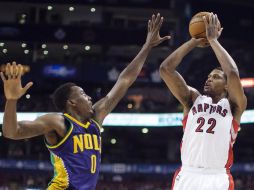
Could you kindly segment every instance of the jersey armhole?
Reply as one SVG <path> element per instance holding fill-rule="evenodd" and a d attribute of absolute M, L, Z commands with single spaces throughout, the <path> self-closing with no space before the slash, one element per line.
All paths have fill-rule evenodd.
<path fill-rule="evenodd" d="M 100 131 L 102 127 L 95 119 L 91 119 L 96 125 L 96 126 L 99 130 Z"/>
<path fill-rule="evenodd" d="M 45 145 L 46 143 L 47 148 L 52 149 L 53 149 L 57 148 L 65 142 L 70 135 L 73 129 L 73 123 L 72 125 L 71 121 L 67 120 L 69 119 L 67 118 L 64 116 L 63 115 L 64 119 L 65 126 L 67 126 L 67 131 L 65 135 L 56 145 L 52 145 L 48 144 L 49 143 L 45 140 L 47 139 L 44 139 Z"/>

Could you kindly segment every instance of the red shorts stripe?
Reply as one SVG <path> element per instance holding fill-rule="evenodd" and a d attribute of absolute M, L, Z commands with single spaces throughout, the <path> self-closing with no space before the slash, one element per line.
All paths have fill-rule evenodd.
<path fill-rule="evenodd" d="M 174 175 L 172 182 L 171 190 L 173 190 L 174 186 L 175 180 L 177 176 L 181 170 L 181 168 L 180 168 L 178 169 L 177 169 Z"/>
<path fill-rule="evenodd" d="M 230 172 L 227 172 L 229 179 L 229 186 L 228 190 L 234 190 L 234 181 L 232 176 Z"/>

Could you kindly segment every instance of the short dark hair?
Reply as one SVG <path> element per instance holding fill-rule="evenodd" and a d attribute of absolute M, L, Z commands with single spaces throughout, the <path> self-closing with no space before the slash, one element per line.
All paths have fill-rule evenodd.
<path fill-rule="evenodd" d="M 65 112 L 66 110 L 66 103 L 69 98 L 71 92 L 71 88 L 74 86 L 78 86 L 74 83 L 69 82 L 64 84 L 63 84 L 58 87 L 54 92 L 51 97 L 53 102 L 55 106 L 58 111 Z"/>
<path fill-rule="evenodd" d="M 223 72 L 223 75 L 226 81 L 227 81 L 227 76 L 223 70 L 222 67 L 217 67 L 213 70 L 219 70 Z"/>

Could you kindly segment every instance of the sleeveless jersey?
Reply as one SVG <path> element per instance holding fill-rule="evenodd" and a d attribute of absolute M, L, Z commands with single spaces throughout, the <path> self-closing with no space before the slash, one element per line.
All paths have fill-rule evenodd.
<path fill-rule="evenodd" d="M 220 169 L 223 168 L 229 169 L 233 163 L 233 153 L 232 149 L 236 138 L 239 126 L 237 122 L 233 118 L 229 102 L 227 98 L 223 98 L 216 104 L 212 103 L 212 98 L 204 95 L 198 96 L 188 114 L 183 120 L 184 133 L 181 146 L 181 155 L 182 165 L 187 167 L 208 168 Z"/>
<path fill-rule="evenodd" d="M 62 190 L 66 189 L 75 190 L 93 190 L 95 189 L 99 173 L 100 164 L 101 158 L 101 144 L 100 129 L 98 124 L 93 120 L 84 124 L 78 121 L 69 115 L 68 114 L 64 114 L 65 119 L 71 124 L 69 129 L 66 135 L 57 145 L 51 146 L 47 144 L 46 145 L 51 155 L 51 161 L 54 168 L 54 177 L 49 185 L 48 190 Z"/>

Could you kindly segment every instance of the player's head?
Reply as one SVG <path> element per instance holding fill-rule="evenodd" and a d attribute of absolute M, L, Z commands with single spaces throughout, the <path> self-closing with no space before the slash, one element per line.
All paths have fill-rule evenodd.
<path fill-rule="evenodd" d="M 56 107 L 59 111 L 64 112 L 70 113 L 75 112 L 75 113 L 85 117 L 90 117 L 93 113 L 91 98 L 90 96 L 86 95 L 83 89 L 75 84 L 76 83 L 65 83 L 57 88 L 54 92 L 52 97 L 54 103 Z"/>
<path fill-rule="evenodd" d="M 213 97 L 216 96 L 220 96 L 223 94 L 227 95 L 227 79 L 226 75 L 223 71 L 221 67 L 216 67 L 218 68 L 213 69 L 210 74 L 209 74 L 207 79 L 205 83 L 204 89 L 204 93 L 209 96 Z"/>

